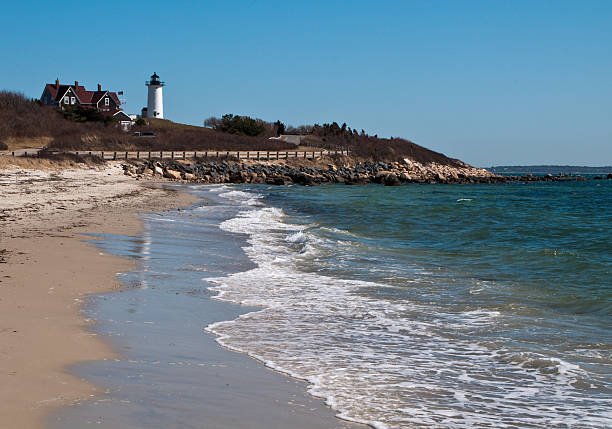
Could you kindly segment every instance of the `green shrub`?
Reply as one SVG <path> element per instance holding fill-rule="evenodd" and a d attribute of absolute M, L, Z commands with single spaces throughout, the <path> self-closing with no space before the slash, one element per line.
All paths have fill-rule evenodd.
<path fill-rule="evenodd" d="M 64 118 L 74 122 L 106 122 L 104 116 L 99 112 L 95 109 L 89 108 L 85 108 L 76 104 L 75 106 L 68 106 L 61 110 L 60 111 L 64 117 Z"/>
<path fill-rule="evenodd" d="M 221 119 L 219 126 L 219 130 L 232 134 L 240 134 L 250 136 L 257 136 L 263 134 L 265 130 L 265 126 L 262 122 L 247 116 L 242 116 L 230 114 L 226 114 Z"/>

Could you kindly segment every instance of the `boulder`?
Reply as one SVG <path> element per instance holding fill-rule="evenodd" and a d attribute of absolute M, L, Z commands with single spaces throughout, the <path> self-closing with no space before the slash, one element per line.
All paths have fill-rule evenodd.
<path fill-rule="evenodd" d="M 389 175 L 391 174 L 391 172 L 386 170 L 382 170 L 382 171 L 377 172 L 373 179 L 374 182 L 377 183 L 384 183 L 385 178 Z"/>
<path fill-rule="evenodd" d="M 164 177 L 170 179 L 179 180 L 182 178 L 180 172 L 175 170 L 166 169 L 166 170 L 163 174 Z"/>
<path fill-rule="evenodd" d="M 229 176 L 229 181 L 232 183 L 244 183 L 246 182 L 245 178 L 245 174 L 242 172 L 232 172 Z"/>
<path fill-rule="evenodd" d="M 368 181 L 366 181 L 355 176 L 356 177 L 346 179 L 344 183 L 346 184 L 344 185 L 362 185 L 368 183 Z"/>
<path fill-rule="evenodd" d="M 313 175 L 306 173 L 299 173 L 293 177 L 293 181 L 296 183 L 303 185 L 307 185 L 311 186 L 316 183 L 316 179 Z"/>
<path fill-rule="evenodd" d="M 401 185 L 401 182 L 395 173 L 390 173 L 385 177 L 383 182 L 385 186 L 396 186 Z"/>
<path fill-rule="evenodd" d="M 290 178 L 283 176 L 271 176 L 273 177 L 268 177 L 265 182 L 265 183 L 273 185 L 285 185 L 293 183 Z"/>
<path fill-rule="evenodd" d="M 197 178 L 196 177 L 194 174 L 190 173 L 184 173 L 185 179 L 186 180 L 193 181 Z"/>
<path fill-rule="evenodd" d="M 412 176 L 409 174 L 405 172 L 402 172 L 399 177 L 400 180 L 404 182 L 409 182 L 413 180 Z"/>

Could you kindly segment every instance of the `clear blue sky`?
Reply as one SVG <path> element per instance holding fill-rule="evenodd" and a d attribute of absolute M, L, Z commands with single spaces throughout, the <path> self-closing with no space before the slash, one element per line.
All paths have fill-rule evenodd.
<path fill-rule="evenodd" d="M 39 97 L 45 82 L 77 80 L 92 88 L 100 81 L 105 89 L 126 91 L 128 113 L 137 113 L 146 103 L 145 81 L 155 70 L 167 84 L 164 90 L 165 117 L 180 122 L 201 124 L 205 118 L 232 112 L 295 125 L 336 121 L 381 136 L 401 136 L 435 150 L 479 166 L 507 164 L 553 164 L 612 165 L 612 1 L 313 1 L 307 1 L 123 2 L 43 1 L 5 2 L 2 6 L 0 88 L 20 91 L 31 97 Z"/>

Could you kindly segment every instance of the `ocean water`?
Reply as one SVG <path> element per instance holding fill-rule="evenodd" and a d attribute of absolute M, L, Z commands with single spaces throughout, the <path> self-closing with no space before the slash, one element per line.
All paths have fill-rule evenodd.
<path fill-rule="evenodd" d="M 343 418 L 381 428 L 553 427 L 558 428 L 612 428 L 612 181 L 491 185 L 446 185 L 281 187 L 255 186 L 191 186 L 191 190 L 209 201 L 220 201 L 233 208 L 217 227 L 244 239 L 242 249 L 254 265 L 245 271 L 201 279 L 217 299 L 259 308 L 232 320 L 218 322 L 205 327 L 226 348 L 248 354 L 270 367 L 307 381 L 313 395 L 324 398 Z M 211 208 L 200 215 L 205 219 Z"/>

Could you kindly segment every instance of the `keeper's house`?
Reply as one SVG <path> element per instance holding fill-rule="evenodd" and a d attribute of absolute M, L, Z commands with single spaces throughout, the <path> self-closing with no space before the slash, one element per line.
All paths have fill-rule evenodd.
<path fill-rule="evenodd" d="M 40 99 L 44 104 L 57 106 L 61 108 L 72 106 L 95 109 L 104 116 L 113 116 L 120 124 L 124 130 L 128 130 L 133 123 L 132 119 L 123 111 L 117 93 L 108 91 L 102 89 L 99 83 L 97 87 L 97 91 L 88 91 L 76 81 L 72 85 L 60 84 L 57 78 L 54 84 L 46 84 Z M 123 93 L 119 92 L 120 96 Z"/>
<path fill-rule="evenodd" d="M 54 84 L 46 84 L 40 99 L 44 104 L 57 106 L 61 108 L 72 106 L 78 106 L 95 109 L 105 116 L 110 115 L 117 116 L 122 120 L 124 115 L 127 116 L 120 107 L 121 103 L 118 97 L 117 93 L 108 91 L 102 89 L 99 83 L 96 91 L 88 91 L 76 81 L 72 85 L 60 84 L 57 79 Z"/>

